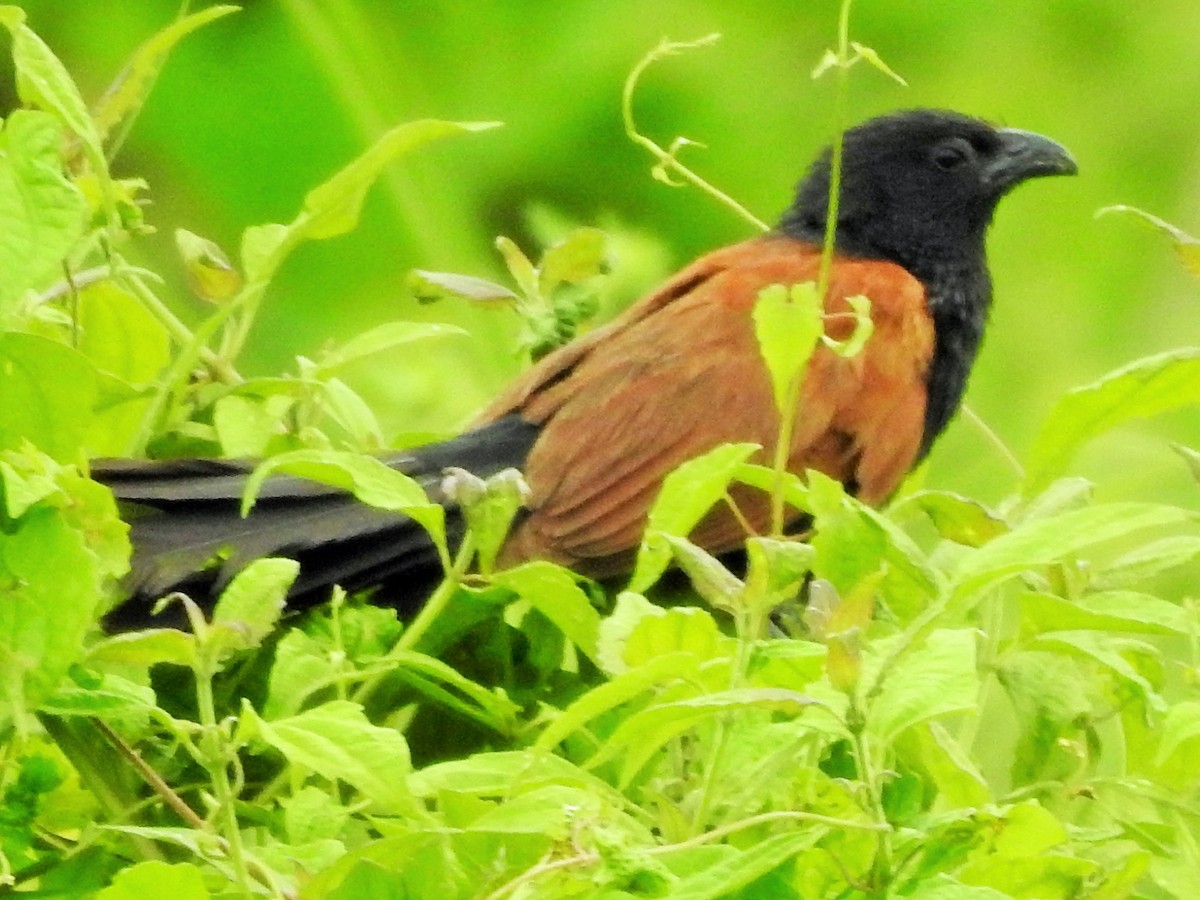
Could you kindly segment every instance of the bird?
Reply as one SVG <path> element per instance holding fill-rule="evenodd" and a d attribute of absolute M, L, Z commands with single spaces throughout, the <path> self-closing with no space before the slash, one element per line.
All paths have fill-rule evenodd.
<path fill-rule="evenodd" d="M 420 480 L 447 509 L 451 531 L 461 536 L 462 518 L 438 485 L 451 466 L 484 477 L 512 468 L 521 471 L 529 491 L 500 554 L 501 565 L 546 559 L 593 578 L 613 578 L 629 571 L 646 524 L 647 513 L 666 475 L 688 460 L 729 441 L 757 443 L 763 460 L 771 460 L 781 423 L 751 317 L 763 289 L 818 280 L 829 209 L 833 149 L 818 154 L 773 230 L 705 254 L 604 324 L 548 354 L 500 392 L 463 434 L 447 441 L 383 456 L 385 464 Z M 824 308 L 833 338 L 853 296 L 869 297 L 873 332 L 859 354 L 845 357 L 820 343 L 806 364 L 786 466 L 793 472 L 820 470 L 867 504 L 883 505 L 931 448 L 959 407 L 982 340 L 993 295 L 984 242 L 999 200 L 1028 179 L 1077 173 L 1070 151 L 1050 138 L 949 110 L 918 108 L 877 115 L 842 134 L 840 184 Z M 285 556 L 300 562 L 288 605 L 301 610 L 320 603 L 336 584 L 350 591 L 373 588 L 373 602 L 400 605 L 421 572 L 440 571 L 437 554 L 419 525 L 401 515 L 367 507 L 337 488 L 285 474 L 269 477 L 248 517 L 239 508 L 253 460 L 185 459 L 181 460 L 96 460 L 89 474 L 111 489 L 130 524 L 133 550 L 126 600 L 106 622 L 115 629 L 145 625 L 148 601 L 172 591 L 212 597 L 244 566 L 260 556 Z M 766 496 L 748 489 L 738 497 L 741 514 L 716 506 L 689 537 L 715 555 L 733 550 L 770 522 Z"/>

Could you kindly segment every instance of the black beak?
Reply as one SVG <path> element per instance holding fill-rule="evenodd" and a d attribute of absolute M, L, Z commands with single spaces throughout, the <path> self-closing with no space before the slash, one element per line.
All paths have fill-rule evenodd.
<path fill-rule="evenodd" d="M 982 173 L 985 182 L 1000 195 L 1029 178 L 1057 175 L 1075 175 L 1078 171 L 1077 163 L 1068 150 L 1058 143 L 1040 134 L 1018 129 L 1000 129 L 1001 145 L 985 165 Z"/>

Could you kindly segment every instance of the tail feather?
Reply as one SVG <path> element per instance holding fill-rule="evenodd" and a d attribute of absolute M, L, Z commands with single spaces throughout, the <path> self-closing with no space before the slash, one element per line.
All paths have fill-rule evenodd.
<path fill-rule="evenodd" d="M 348 494 L 330 486 L 292 476 L 268 477 L 249 516 L 241 517 L 239 505 L 254 462 L 217 460 L 138 461 L 114 460 L 94 463 L 91 476 L 111 488 L 130 524 L 133 547 L 132 570 L 126 584 L 131 599 L 108 616 L 107 625 L 117 629 L 147 624 L 148 601 L 178 589 L 202 603 L 211 601 L 237 572 L 257 557 L 284 555 L 300 562 L 300 573 L 289 594 L 289 606 L 304 608 L 323 601 L 334 584 L 351 591 L 384 584 L 389 604 L 415 603 L 440 570 L 438 555 L 423 529 L 406 516 L 367 507 Z M 447 442 L 391 455 L 384 462 L 424 483 L 434 499 L 442 500 L 437 484 L 444 469 L 453 465 L 486 477 L 508 467 L 521 468 L 538 432 L 536 427 L 512 415 Z M 447 530 L 452 543 L 461 537 L 461 516 L 447 503 Z"/>

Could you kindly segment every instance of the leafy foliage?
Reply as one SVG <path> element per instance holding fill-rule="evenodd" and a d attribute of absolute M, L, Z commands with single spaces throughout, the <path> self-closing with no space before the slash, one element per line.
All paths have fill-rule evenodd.
<path fill-rule="evenodd" d="M 1193 349 L 1137 362 L 1065 397 L 1044 427 L 1025 480 L 998 509 L 940 491 L 909 493 L 880 513 L 816 473 L 798 476 L 749 464 L 752 446 L 723 447 L 679 469 L 661 492 L 631 586 L 610 604 L 599 588 L 545 562 L 493 572 L 497 544 L 522 495 L 519 478 L 453 476 L 471 531 L 457 548 L 442 539 L 440 512 L 406 480 L 358 453 L 384 445 L 370 408 L 337 374 L 350 361 L 452 334 L 428 323 L 386 323 L 277 378 L 243 378 L 237 357 L 275 274 L 295 246 L 352 229 L 369 185 L 387 165 L 429 142 L 486 126 L 425 120 L 401 125 L 309 195 L 291 223 L 248 228 L 237 264 L 195 234 L 178 243 L 210 312 L 193 330 L 120 251 L 147 229 L 134 198 L 143 187 L 110 174 L 112 142 L 130 122 L 175 41 L 226 10 L 220 6 L 181 20 L 138 50 L 124 80 L 91 112 L 63 67 L 14 7 L 2 7 L 26 106 L 5 118 L 0 169 L 0 679 L 5 752 L 0 770 L 0 876 L 14 887 L 68 896 L 487 897 L 1172 897 L 1200 892 L 1200 812 L 1193 758 L 1200 735 L 1198 607 L 1170 576 L 1195 570 L 1200 544 L 1196 511 L 1173 505 L 1101 501 L 1065 468 L 1081 443 L 1129 419 L 1196 403 Z M 130 548 L 110 494 L 85 476 L 87 454 L 139 452 L 274 455 L 255 478 L 280 470 L 320 478 L 420 520 L 440 544 L 447 578 L 411 622 L 343 595 L 302 620 L 280 620 L 293 562 L 259 560 L 230 582 L 208 620 L 184 597 L 191 632 L 163 628 L 106 637 L 95 624 L 117 599 Z M 591 229 L 531 259 L 502 242 L 518 291 L 422 272 L 413 283 L 437 296 L 506 298 L 541 317 L 530 333 L 559 340 L 590 311 L 586 287 L 600 271 L 604 241 Z M 753 537 L 738 571 L 688 542 L 691 527 L 738 482 L 767 488 L 814 520 L 810 542 Z M 815 304 L 803 305 L 813 286 L 781 287 L 763 300 L 764 358 L 781 397 L 821 332 Z M 679 589 L 662 578 L 672 563 L 691 581 L 680 605 Z M 838 65 L 879 56 L 858 44 Z M 871 340 L 865 305 L 854 341 Z"/>

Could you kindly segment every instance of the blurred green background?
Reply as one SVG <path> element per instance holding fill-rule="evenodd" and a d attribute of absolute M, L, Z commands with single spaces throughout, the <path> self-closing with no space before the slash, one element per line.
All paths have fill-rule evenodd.
<path fill-rule="evenodd" d="M 493 237 L 506 233 L 530 250 L 565 223 L 596 224 L 616 232 L 609 302 L 623 305 L 695 255 L 751 234 L 745 223 L 694 190 L 669 188 L 649 178 L 650 159 L 623 136 L 619 113 L 620 86 L 632 65 L 664 36 L 685 40 L 721 31 L 720 43 L 658 65 L 644 79 L 636 107 L 642 129 L 665 143 L 680 133 L 707 145 L 686 152 L 684 159 L 765 219 L 778 215 L 809 160 L 830 135 L 833 82 L 809 74 L 836 34 L 836 0 L 659 0 L 459 2 L 257 0 L 185 40 L 171 59 L 114 168 L 150 180 L 152 204 L 146 216 L 159 232 L 144 240 L 143 259 L 173 279 L 181 316 L 195 321 L 204 311 L 185 291 L 170 235 L 182 226 L 216 240 L 234 256 L 243 227 L 292 218 L 305 194 L 395 122 L 422 117 L 504 121 L 504 128 L 439 144 L 397 164 L 370 197 L 360 229 L 346 237 L 305 246 L 291 259 L 270 294 L 242 368 L 254 374 L 290 368 L 293 358 L 386 320 L 413 318 L 456 320 L 472 330 L 471 339 L 374 358 L 351 378 L 376 409 L 388 432 L 456 429 L 516 370 L 509 315 L 444 306 L 418 308 L 402 287 L 410 267 L 501 277 Z M 851 119 L 911 105 L 948 107 L 1054 136 L 1078 156 L 1081 177 L 1029 184 L 1001 206 L 989 246 L 998 302 L 967 401 L 1021 457 L 1058 394 L 1140 356 L 1197 342 L 1200 288 L 1178 265 L 1166 241 L 1126 217 L 1093 218 L 1104 204 L 1131 203 L 1200 232 L 1200 4 L 1193 0 L 1001 0 L 997 2 L 857 0 L 850 35 L 877 50 L 911 85 L 905 89 L 863 65 L 851 71 Z M 81 0 L 29 0 L 29 23 L 64 58 L 89 98 L 101 94 L 135 46 L 178 14 L 180 0 L 98 3 Z M 1196 489 L 1162 437 L 1200 445 L 1198 417 L 1180 415 L 1107 437 L 1086 452 L 1076 469 L 1100 482 L 1105 495 L 1180 499 Z M 1012 472 L 974 426 L 960 417 L 933 454 L 929 482 L 994 500 L 1011 490 Z"/>

